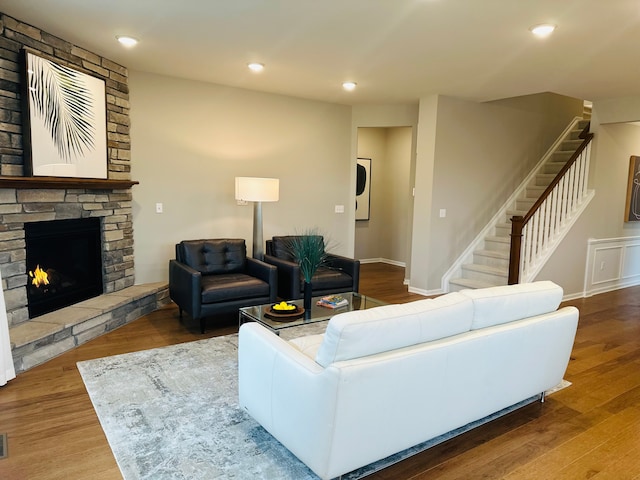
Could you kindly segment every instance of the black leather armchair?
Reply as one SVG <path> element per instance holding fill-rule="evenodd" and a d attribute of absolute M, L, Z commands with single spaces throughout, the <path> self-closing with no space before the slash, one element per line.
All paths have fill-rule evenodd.
<path fill-rule="evenodd" d="M 275 302 L 277 294 L 277 272 L 276 267 L 246 256 L 246 245 L 244 239 L 212 239 L 183 241 L 176 245 L 176 258 L 169 261 L 169 297 L 178 305 L 181 320 L 183 309 L 195 320 L 200 320 L 201 333 L 204 333 L 206 317 L 216 314 L 236 311 L 242 307 Z"/>
<path fill-rule="evenodd" d="M 277 267 L 278 273 L 278 296 L 286 300 L 303 298 L 304 288 L 304 279 L 301 274 L 299 265 L 294 259 L 290 251 L 291 242 L 294 236 L 275 236 L 266 241 L 264 261 Z M 326 263 L 318 268 L 312 279 L 312 296 L 319 296 L 350 291 L 358 292 L 359 286 L 359 276 L 360 264 L 359 260 L 333 254 L 327 253 Z"/>

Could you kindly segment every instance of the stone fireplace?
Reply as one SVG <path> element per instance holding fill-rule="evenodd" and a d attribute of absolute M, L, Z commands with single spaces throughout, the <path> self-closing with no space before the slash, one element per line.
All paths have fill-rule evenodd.
<path fill-rule="evenodd" d="M 131 180 L 131 167 L 128 72 L 125 67 L 0 12 L 0 266 L 14 360 L 18 372 L 28 369 L 80 344 L 149 312 L 168 301 L 166 285 L 134 285 L 134 266 L 132 200 L 132 188 L 137 182 Z M 20 63 L 21 49 L 29 47 L 43 57 L 104 80 L 107 124 L 107 149 L 106 156 L 108 179 L 96 179 L 25 176 L 23 141 L 23 116 L 21 92 L 24 81 Z M 34 268 L 26 246 L 26 231 L 35 223 L 58 221 L 74 223 L 85 219 L 92 219 L 100 225 L 99 276 L 101 282 L 86 300 L 78 297 L 32 313 L 30 286 Z M 50 273 L 61 276 L 64 268 L 58 265 Z M 47 312 L 51 307 L 61 309 Z"/>
<path fill-rule="evenodd" d="M 0 188 L 0 216 L 2 220 L 0 235 L 0 264 L 2 268 L 3 278 L 6 282 L 5 295 L 10 327 L 29 320 L 28 289 L 29 278 L 28 271 L 33 268 L 28 264 L 25 236 L 25 226 L 34 225 L 45 222 L 87 218 L 97 219 L 102 225 L 101 239 L 102 287 L 100 294 L 114 292 L 133 285 L 134 281 L 133 240 L 131 197 L 131 190 L 114 190 L 31 188 Z M 0 178 L 0 187 L 9 180 Z M 64 183 L 75 182 L 66 179 Z"/>

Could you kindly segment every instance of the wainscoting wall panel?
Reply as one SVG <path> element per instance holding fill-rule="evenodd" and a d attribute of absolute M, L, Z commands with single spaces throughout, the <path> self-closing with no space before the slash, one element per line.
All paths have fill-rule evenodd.
<path fill-rule="evenodd" d="M 590 239 L 588 243 L 587 262 L 586 269 L 584 295 L 588 296 L 640 284 L 640 236 L 606 239 Z"/>

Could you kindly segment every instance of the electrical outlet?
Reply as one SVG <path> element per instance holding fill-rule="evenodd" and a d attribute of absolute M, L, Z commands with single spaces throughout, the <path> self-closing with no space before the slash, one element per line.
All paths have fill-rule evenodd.
<path fill-rule="evenodd" d="M 334 208 L 335 213 L 343 213 L 345 212 L 345 208 L 344 205 L 335 205 L 335 210 Z"/>

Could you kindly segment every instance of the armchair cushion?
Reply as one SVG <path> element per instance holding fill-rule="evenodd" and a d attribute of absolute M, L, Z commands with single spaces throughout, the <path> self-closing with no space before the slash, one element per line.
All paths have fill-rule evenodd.
<path fill-rule="evenodd" d="M 316 271 L 312 278 L 312 283 L 314 290 L 326 290 L 334 288 L 347 288 L 352 286 L 353 282 L 353 278 L 345 272 L 324 266 L 320 266 Z M 301 289 L 303 289 L 304 278 L 300 278 Z"/>
<path fill-rule="evenodd" d="M 202 285 L 201 302 L 204 304 L 216 303 L 224 301 L 258 297 L 268 297 L 270 292 L 269 284 L 257 278 L 241 273 L 229 273 L 231 274 L 206 275 L 202 277 Z"/>

